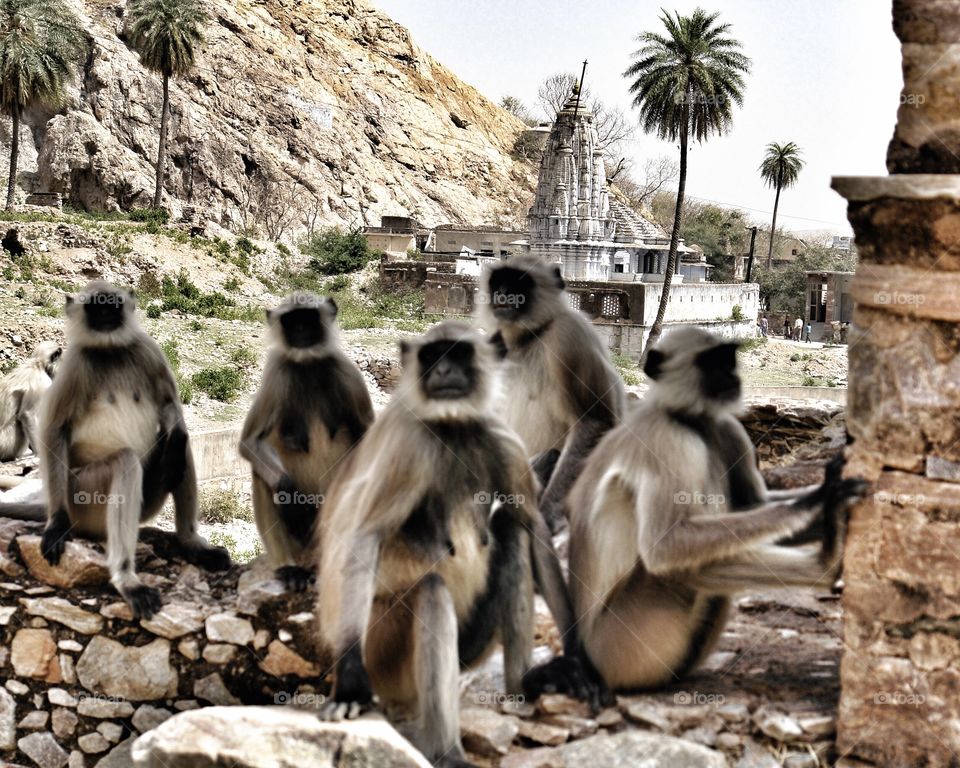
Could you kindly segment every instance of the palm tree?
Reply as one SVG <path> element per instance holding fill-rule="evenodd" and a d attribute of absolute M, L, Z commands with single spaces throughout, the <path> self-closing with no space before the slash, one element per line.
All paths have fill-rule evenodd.
<path fill-rule="evenodd" d="M 767 263 L 767 268 L 771 269 L 776 227 L 777 214 L 781 190 L 792 186 L 797 182 L 799 174 L 805 163 L 800 157 L 802 151 L 793 141 L 783 145 L 774 142 L 767 145 L 764 158 L 759 168 L 762 180 L 769 186 L 776 189 L 775 203 L 773 213 Z"/>
<path fill-rule="evenodd" d="M 20 122 L 25 109 L 38 104 L 57 106 L 62 102 L 66 83 L 73 73 L 74 64 L 83 52 L 85 38 L 79 18 L 62 0 L 0 0 L 0 110 L 12 118 L 9 171 L 5 206 L 8 211 L 13 206 L 18 162 Z"/>
<path fill-rule="evenodd" d="M 158 153 L 156 167 L 156 182 L 153 206 L 158 209 L 161 204 L 162 185 L 165 167 L 169 116 L 169 82 L 171 77 L 184 75 L 190 72 L 195 62 L 196 48 L 202 41 L 202 28 L 207 19 L 200 0 L 128 0 L 128 19 L 131 42 L 140 55 L 141 63 L 150 70 L 161 74 L 163 81 L 163 92 Z"/>
<path fill-rule="evenodd" d="M 639 109 L 641 125 L 645 132 L 680 144 L 680 163 L 677 198 L 669 252 L 658 311 L 645 348 L 645 353 L 660 337 L 672 280 L 675 272 L 687 172 L 688 143 L 691 138 L 702 143 L 711 135 L 725 133 L 731 127 L 733 106 L 742 104 L 745 74 L 749 72 L 750 60 L 740 52 L 740 42 L 728 35 L 730 25 L 717 23 L 718 13 L 708 13 L 698 7 L 689 17 L 664 11 L 660 19 L 667 33 L 645 32 L 637 37 L 642 47 L 632 55 L 633 62 L 623 75 L 633 80 L 630 86 L 634 106 Z"/>

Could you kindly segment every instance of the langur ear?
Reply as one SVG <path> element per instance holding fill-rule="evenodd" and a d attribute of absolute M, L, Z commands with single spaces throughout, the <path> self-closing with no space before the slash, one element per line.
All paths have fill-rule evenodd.
<path fill-rule="evenodd" d="M 265 317 L 268 322 L 272 321 L 274 317 L 275 310 L 269 308 L 265 308 L 264 313 L 265 311 Z"/>
<path fill-rule="evenodd" d="M 76 297 L 72 294 L 65 294 L 65 306 L 68 307 L 76 302 Z"/>
<path fill-rule="evenodd" d="M 562 291 L 565 287 L 565 281 L 563 280 L 562 273 L 560 267 L 553 267 L 553 273 L 557 287 Z"/>
<path fill-rule="evenodd" d="M 412 344 L 408 341 L 402 339 L 399 343 L 399 347 L 401 358 L 402 359 L 407 356 L 412 352 Z"/>
<path fill-rule="evenodd" d="M 337 304 L 333 297 L 327 297 L 327 301 L 329 306 L 332 310 L 334 319 L 338 314 L 339 309 Z"/>
<path fill-rule="evenodd" d="M 643 368 L 644 373 L 653 380 L 657 380 L 662 372 L 662 366 L 665 361 L 666 357 L 660 350 L 653 349 L 648 351 Z"/>

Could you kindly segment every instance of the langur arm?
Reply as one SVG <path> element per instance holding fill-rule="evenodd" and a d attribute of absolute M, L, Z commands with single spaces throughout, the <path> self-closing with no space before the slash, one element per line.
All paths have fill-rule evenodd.
<path fill-rule="evenodd" d="M 657 528 L 641 528 L 641 557 L 647 570 L 654 575 L 666 575 L 681 571 L 697 569 L 711 563 L 731 557 L 762 542 L 770 542 L 803 529 L 812 522 L 819 509 L 819 503 L 808 498 L 790 502 L 773 502 L 747 511 L 716 514 L 689 514 L 687 506 L 678 510 L 675 506 L 665 522 L 669 527 L 665 530 Z"/>
<path fill-rule="evenodd" d="M 21 411 L 19 415 L 18 420 L 26 438 L 28 446 L 34 454 L 39 455 L 38 432 L 39 434 L 38 421 L 36 413 L 36 405 L 35 403 L 28 409 L 21 407 Z"/>
<path fill-rule="evenodd" d="M 274 492 L 278 489 L 286 473 L 277 453 L 263 438 L 272 425 L 273 417 L 267 410 L 267 405 L 261 401 L 255 401 L 248 415 L 243 428 L 239 449 L 240 455 L 251 464 L 253 472 Z"/>
<path fill-rule="evenodd" d="M 561 509 L 568 491 L 582 470 L 584 461 L 611 425 L 609 421 L 588 416 L 580 420 L 576 425 L 564 448 L 540 501 L 542 513 L 552 528 L 556 531 L 556 524 L 562 517 Z"/>
<path fill-rule="evenodd" d="M 346 549 L 340 560 L 343 570 L 341 580 L 342 591 L 339 596 L 339 618 L 334 649 L 336 659 L 334 665 L 335 673 L 332 697 L 336 710 L 328 713 L 329 720 L 355 716 L 361 708 L 371 704 L 373 697 L 372 686 L 363 663 L 362 648 L 373 603 L 382 536 L 374 532 L 360 531 L 337 543 Z"/>
<path fill-rule="evenodd" d="M 69 506 L 69 451 L 70 423 L 68 419 L 53 418 L 43 431 L 40 456 L 42 465 L 45 469 L 44 477 L 51 516 L 59 512 L 66 513 Z M 66 403 L 54 401 L 50 403 L 50 412 L 56 415 L 66 412 Z"/>

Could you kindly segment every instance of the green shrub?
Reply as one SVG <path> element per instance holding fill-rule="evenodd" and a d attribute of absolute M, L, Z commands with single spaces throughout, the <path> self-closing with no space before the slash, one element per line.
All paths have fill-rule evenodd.
<path fill-rule="evenodd" d="M 162 309 L 166 311 L 175 309 L 187 314 L 200 315 L 206 317 L 216 317 L 222 319 L 246 319 L 249 314 L 249 308 L 238 308 L 233 300 L 219 292 L 204 293 L 191 281 L 189 273 L 182 268 L 176 277 L 164 276 L 161 285 Z"/>
<path fill-rule="evenodd" d="M 372 294 L 374 310 L 379 316 L 395 320 L 397 328 L 408 331 L 421 332 L 426 331 L 425 310 L 425 296 L 422 290 L 390 285 L 378 284 Z"/>
<path fill-rule="evenodd" d="M 166 224 L 169 220 L 170 215 L 168 211 L 162 208 L 141 208 L 137 209 L 132 209 L 129 213 L 129 217 L 130 221 L 149 223 L 160 225 Z"/>
<path fill-rule="evenodd" d="M 767 337 L 761 336 L 755 336 L 757 337 L 748 338 L 740 340 L 740 346 L 739 348 L 741 352 L 749 352 L 763 346 L 767 343 Z"/>
<path fill-rule="evenodd" d="M 231 361 L 238 366 L 242 368 L 246 368 L 256 366 L 257 358 L 254 352 L 250 349 L 246 347 L 240 347 L 231 354 Z"/>
<path fill-rule="evenodd" d="M 288 258 L 292 255 L 290 250 L 283 242 L 278 242 L 274 245 L 283 258 Z"/>
<path fill-rule="evenodd" d="M 180 359 L 177 344 L 173 339 L 169 339 L 161 343 L 161 348 L 175 376 L 180 397 L 182 403 L 187 404 L 191 403 L 193 398 L 193 386 L 191 382 L 183 376 L 180 370 Z"/>
<path fill-rule="evenodd" d="M 203 323 L 195 319 L 190 322 L 189 326 L 192 331 L 197 332 L 202 331 L 204 327 Z"/>
<path fill-rule="evenodd" d="M 212 399 L 224 402 L 231 402 L 236 399 L 243 386 L 243 376 L 237 368 L 230 366 L 204 368 L 191 377 L 192 384 L 198 389 L 206 394 Z"/>
<path fill-rule="evenodd" d="M 634 386 L 642 383 L 642 378 L 640 375 L 638 364 L 625 355 L 616 353 L 611 357 L 613 362 L 625 384 Z"/>
<path fill-rule="evenodd" d="M 224 290 L 231 291 L 231 292 L 240 290 L 241 284 L 239 280 L 235 275 L 227 280 L 224 284 Z"/>
<path fill-rule="evenodd" d="M 818 386 L 819 384 L 818 380 L 812 376 L 808 376 L 810 375 L 804 377 L 801 383 L 802 386 L 809 387 Z"/>
<path fill-rule="evenodd" d="M 252 522 L 253 518 L 251 510 L 240 502 L 236 493 L 226 490 L 202 491 L 199 500 L 200 519 L 205 523 L 226 524 L 236 519 Z"/>
<path fill-rule="evenodd" d="M 162 309 L 161 305 L 153 303 L 148 306 L 146 312 L 148 318 L 153 319 L 159 319 L 162 315 Z"/>
<path fill-rule="evenodd" d="M 245 236 L 242 236 L 236 240 L 235 247 L 238 252 L 247 256 L 248 257 L 252 255 L 256 252 L 256 247 L 252 241 Z"/>
<path fill-rule="evenodd" d="M 310 258 L 310 268 L 320 274 L 327 275 L 339 275 L 356 271 L 364 267 L 368 262 L 377 257 L 377 253 L 371 250 L 366 237 L 359 228 L 352 228 L 345 232 L 335 228 L 329 228 L 321 231 L 305 241 L 301 248 Z"/>
<path fill-rule="evenodd" d="M 731 320 L 735 322 L 741 322 L 747 320 L 746 316 L 743 311 L 741 306 L 738 304 L 732 307 L 731 316 Z"/>

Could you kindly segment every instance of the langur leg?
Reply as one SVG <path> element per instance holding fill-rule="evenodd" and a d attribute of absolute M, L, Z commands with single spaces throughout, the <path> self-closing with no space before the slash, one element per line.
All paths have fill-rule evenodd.
<path fill-rule="evenodd" d="M 164 451 L 164 471 L 160 475 L 169 483 L 173 483 L 172 490 L 174 500 L 176 533 L 185 560 L 210 571 L 227 571 L 231 566 L 230 556 L 226 548 L 212 546 L 198 534 L 196 528 L 198 516 L 197 505 L 197 484 L 195 466 L 191 449 L 184 433 L 182 439 L 176 437 L 179 433 L 171 433 Z"/>
<path fill-rule="evenodd" d="M 110 467 L 109 483 L 106 501 L 107 560 L 113 586 L 130 606 L 136 618 L 149 618 L 161 607 L 160 591 L 142 584 L 134 571 L 135 556 L 141 515 L 143 473 L 139 458 L 133 450 L 125 449 L 104 463 L 84 468 L 79 474 L 77 485 L 79 489 L 74 500 L 76 505 L 81 505 L 90 494 L 102 493 L 102 485 L 96 481 L 105 463 Z M 94 496 L 90 500 L 95 504 L 103 502 Z"/>
<path fill-rule="evenodd" d="M 517 518 L 517 509 L 503 505 L 495 512 L 491 521 L 491 530 L 495 543 L 495 559 L 490 565 L 492 579 L 490 586 L 499 614 L 499 624 L 504 653 L 504 673 L 507 693 L 517 694 L 522 692 L 522 678 L 531 665 L 533 641 L 533 576 L 530 535 Z"/>
<path fill-rule="evenodd" d="M 275 570 L 277 578 L 281 580 L 289 591 L 303 592 L 313 579 L 313 572 L 296 564 L 296 556 L 285 524 L 278 514 L 276 497 L 281 493 L 273 494 L 269 488 L 256 474 L 253 479 L 253 501 L 255 521 L 269 559 Z"/>
<path fill-rule="evenodd" d="M 452 597 L 442 578 L 435 574 L 430 574 L 418 585 L 412 610 L 414 614 L 412 625 L 414 675 L 418 694 L 419 710 L 413 742 L 434 765 L 450 768 L 471 765 L 465 761 L 459 737 L 459 672 L 457 619 Z"/>

